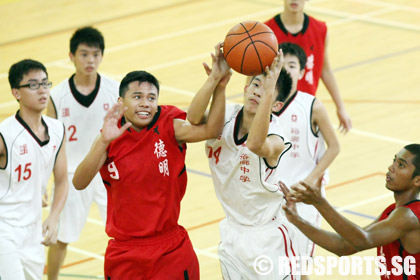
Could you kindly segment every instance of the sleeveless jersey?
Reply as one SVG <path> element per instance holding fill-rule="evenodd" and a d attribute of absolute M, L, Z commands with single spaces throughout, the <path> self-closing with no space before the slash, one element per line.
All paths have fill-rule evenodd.
<path fill-rule="evenodd" d="M 221 135 L 216 139 L 211 139 L 206 142 L 206 151 L 208 158 L 216 194 L 223 208 L 227 218 L 239 224 L 246 225 L 257 226 L 262 225 L 276 218 L 283 202 L 283 196 L 277 184 L 278 180 L 278 166 L 268 166 L 264 159 L 255 154 L 246 147 L 247 134 L 242 139 L 238 139 L 238 135 L 240 124 L 243 114 L 243 109 L 242 105 L 235 104 L 226 106 L 225 124 Z M 281 128 L 277 122 L 277 118 L 273 117 L 270 123 L 268 135 L 277 135 L 283 138 Z M 290 143 L 285 143 L 286 147 L 285 152 L 290 147 Z"/>
<path fill-rule="evenodd" d="M 400 275 L 385 275 L 381 275 L 381 280 L 416 280 L 420 279 L 420 253 L 415 254 L 411 254 L 405 250 L 401 243 L 399 239 L 385 245 L 377 248 L 377 252 L 378 256 L 383 256 L 386 260 L 387 271 L 390 271 L 394 266 L 390 260 L 395 256 L 399 256 L 403 260 L 408 256 L 414 257 L 416 270 L 414 275 L 407 275 L 403 273 Z M 416 200 L 409 203 L 402 207 L 410 208 L 420 221 L 420 201 Z M 388 217 L 395 208 L 395 203 L 387 207 L 383 212 L 380 217 L 379 221 L 384 220 Z M 404 261 L 399 263 L 403 268 L 404 264 Z"/>
<path fill-rule="evenodd" d="M 59 121 L 42 115 L 42 122 L 50 139 L 42 142 L 16 112 L 16 115 L 9 117 L 0 124 L 0 136 L 3 139 L 7 153 L 7 161 L 4 169 L 0 168 L 0 220 L 1 220 L 13 226 L 22 227 L 41 221 L 42 217 L 42 195 L 46 188 L 47 183 L 53 169 L 58 152 L 60 150 L 64 136 L 64 129 L 63 124 Z"/>
<path fill-rule="evenodd" d="M 318 162 L 325 153 L 325 145 L 324 140 L 320 131 L 314 132 L 311 125 L 313 104 L 315 100 L 315 97 L 306 93 L 298 91 L 284 105 L 281 110 L 277 113 L 280 125 L 285 130 L 285 136 L 291 141 L 292 146 L 289 152 L 284 155 L 282 160 L 279 164 L 280 179 L 289 187 L 298 182 L 306 178 L 316 166 Z M 313 206 L 298 202 L 297 206 L 299 214 L 307 221 L 314 222 L 318 212 Z M 328 169 L 324 177 L 324 185 L 328 180 Z"/>
<path fill-rule="evenodd" d="M 304 14 L 304 22 L 302 30 L 296 34 L 292 34 L 288 32 L 282 22 L 279 14 L 273 18 L 264 23 L 269 26 L 275 34 L 279 43 L 288 42 L 294 43 L 300 46 L 305 52 L 307 56 L 307 62 L 305 68 L 305 73 L 303 78 L 299 80 L 297 88 L 301 91 L 306 92 L 312 95 L 315 95 L 319 80 L 322 73 L 325 49 L 325 43 L 327 31 L 327 27 L 325 23 L 317 20 L 310 16 Z"/>
<path fill-rule="evenodd" d="M 98 75 L 96 87 L 90 97 L 80 96 L 73 84 L 69 81 L 73 78 L 65 80 L 51 90 L 51 98 L 55 107 L 57 118 L 64 123 L 66 130 L 67 143 L 66 146 L 68 169 L 68 173 L 74 173 L 77 167 L 87 154 L 93 142 L 100 132 L 106 114 L 113 104 L 117 102 L 119 89 L 119 83 L 102 75 Z M 84 100 L 88 98 L 93 98 L 90 100 Z"/>
<path fill-rule="evenodd" d="M 139 132 L 129 129 L 108 146 L 108 157 L 100 172 L 108 192 L 108 215 L 106 227 L 106 231 L 109 236 L 121 240 L 126 240 L 133 237 L 149 237 L 165 233 L 177 227 L 180 209 L 180 203 L 186 190 L 187 178 L 185 164 L 186 145 L 179 146 L 175 136 L 173 123 L 174 119 L 186 119 L 186 113 L 173 106 L 159 106 L 158 111 L 150 124 Z M 124 117 L 118 125 L 124 124 Z"/>

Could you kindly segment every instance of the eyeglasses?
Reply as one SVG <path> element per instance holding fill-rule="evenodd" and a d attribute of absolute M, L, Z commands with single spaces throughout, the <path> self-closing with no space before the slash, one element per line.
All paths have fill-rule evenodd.
<path fill-rule="evenodd" d="M 44 81 L 40 83 L 35 82 L 31 82 L 27 84 L 23 85 L 19 85 L 17 88 L 27 87 L 32 90 L 38 90 L 40 87 L 41 86 L 45 89 L 47 89 L 51 87 L 52 86 L 52 82 L 48 81 Z"/>

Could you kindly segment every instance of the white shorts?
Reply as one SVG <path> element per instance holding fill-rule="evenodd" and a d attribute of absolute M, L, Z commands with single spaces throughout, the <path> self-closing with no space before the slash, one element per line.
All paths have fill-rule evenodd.
<path fill-rule="evenodd" d="M 276 279 L 299 280 L 301 276 L 284 275 L 280 275 L 279 262 L 279 257 L 287 257 L 298 256 L 300 250 L 294 246 L 298 245 L 295 239 L 295 230 L 285 218 L 281 217 L 263 226 L 241 226 L 231 221 L 226 218 L 220 222 L 219 228 L 221 237 L 221 241 L 218 250 L 223 279 L 227 280 L 252 279 Z M 257 271 L 254 265 L 258 265 L 258 260 L 262 258 L 270 258 L 272 267 L 271 272 L 263 275 Z M 267 267 L 266 262 L 263 267 Z"/>
<path fill-rule="evenodd" d="M 42 224 L 41 222 L 25 227 L 18 227 L 9 225 L 4 222 L 0 221 L 0 280 L 42 280 L 45 262 L 45 254 L 44 247 L 41 243 L 43 239 L 42 234 Z"/>
<path fill-rule="evenodd" d="M 75 189 L 72 183 L 73 173 L 68 173 L 69 189 L 68 197 L 62 212 L 61 213 L 58 228 L 58 241 L 65 243 L 69 243 L 77 241 L 86 222 L 92 204 L 94 201 L 98 205 L 101 217 L 104 224 L 106 223 L 107 205 L 107 193 L 99 172 L 94 178 L 87 188 L 80 190 Z"/>

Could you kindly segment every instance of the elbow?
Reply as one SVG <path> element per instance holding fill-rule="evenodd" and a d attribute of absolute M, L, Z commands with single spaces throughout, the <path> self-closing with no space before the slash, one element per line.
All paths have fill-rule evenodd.
<path fill-rule="evenodd" d="M 87 185 L 80 182 L 76 176 L 74 176 L 72 182 L 72 183 L 76 190 L 82 190 L 86 188 L 87 186 Z"/>
<path fill-rule="evenodd" d="M 247 141 L 246 144 L 247 148 L 252 152 L 258 155 L 260 154 L 260 152 L 262 144 L 258 143 L 254 141 Z"/>
<path fill-rule="evenodd" d="M 187 120 L 190 124 L 195 125 L 200 125 L 203 121 L 204 117 L 201 119 L 189 117 L 187 114 Z"/>

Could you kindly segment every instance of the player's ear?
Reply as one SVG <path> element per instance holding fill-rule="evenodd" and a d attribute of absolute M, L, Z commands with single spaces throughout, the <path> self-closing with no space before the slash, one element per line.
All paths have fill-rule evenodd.
<path fill-rule="evenodd" d="M 420 175 L 418 175 L 414 177 L 413 180 L 415 186 L 420 188 Z"/>
<path fill-rule="evenodd" d="M 74 54 L 71 52 L 69 52 L 69 56 L 70 60 L 74 63 Z"/>
<path fill-rule="evenodd" d="M 305 69 L 302 69 L 299 74 L 299 80 L 303 78 L 305 73 Z"/>
<path fill-rule="evenodd" d="M 16 99 L 17 100 L 19 101 L 21 97 L 19 90 L 15 88 L 12 88 L 12 94 Z"/>
<path fill-rule="evenodd" d="M 273 105 L 272 108 L 272 112 L 279 112 L 284 105 L 284 103 L 276 100 Z"/>

